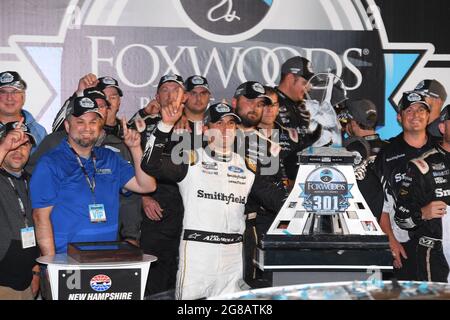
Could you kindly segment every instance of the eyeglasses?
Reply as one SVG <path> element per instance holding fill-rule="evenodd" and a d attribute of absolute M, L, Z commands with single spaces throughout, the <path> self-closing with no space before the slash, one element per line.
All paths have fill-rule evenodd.
<path fill-rule="evenodd" d="M 10 95 L 15 98 L 20 96 L 24 94 L 24 91 L 20 90 L 16 90 L 10 91 L 2 89 L 1 91 L 0 89 L 0 97 L 8 97 L 6 96 Z"/>

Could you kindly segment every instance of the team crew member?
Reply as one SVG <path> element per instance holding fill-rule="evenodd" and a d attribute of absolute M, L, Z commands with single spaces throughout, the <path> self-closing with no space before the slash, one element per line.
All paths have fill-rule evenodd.
<path fill-rule="evenodd" d="M 25 102 L 27 85 L 20 75 L 20 74 L 14 71 L 5 71 L 0 73 L 0 123 L 5 124 L 9 122 L 20 121 L 21 118 L 24 118 L 24 123 L 36 139 L 36 145 L 33 146 L 32 153 L 36 150 L 36 146 L 43 140 L 47 133 L 44 127 L 37 123 L 37 122 L 29 112 L 23 109 Z"/>
<path fill-rule="evenodd" d="M 281 68 L 281 78 L 277 90 L 280 105 L 278 122 L 287 127 L 296 129 L 300 137 L 306 135 L 310 120 L 310 116 L 303 102 L 305 98 L 305 95 L 310 88 L 308 81 L 314 74 L 309 60 L 299 56 L 294 56 L 284 62 Z"/>
<path fill-rule="evenodd" d="M 435 79 L 426 79 L 419 82 L 415 87 L 414 91 L 419 92 L 425 96 L 425 101 L 429 104 L 431 109 L 429 123 L 427 128 L 428 134 L 429 134 L 435 137 L 442 138 L 442 134 L 439 130 L 438 126 L 440 122 L 439 116 L 444 103 L 447 97 L 447 93 L 444 87 L 440 82 Z"/>
<path fill-rule="evenodd" d="M 278 95 L 279 107 L 279 114 L 276 121 L 285 128 L 291 128 L 297 130 L 298 138 L 303 144 L 306 147 L 311 145 L 320 138 L 322 127 L 318 126 L 312 133 L 308 130 L 310 123 L 310 112 L 307 110 L 304 102 L 306 93 L 310 90 L 310 86 L 308 82 L 314 75 L 311 65 L 311 63 L 308 59 L 298 56 L 294 56 L 284 62 L 281 68 L 281 75 L 280 82 L 276 90 Z M 298 160 L 296 154 L 292 154 L 284 160 L 287 172 L 292 172 L 291 176 L 295 179 L 298 169 Z"/>
<path fill-rule="evenodd" d="M 155 139 L 146 151 L 142 163 L 143 170 L 156 177 L 178 183 L 184 204 L 183 232 L 180 247 L 180 259 L 177 280 L 177 299 L 195 299 L 239 291 L 243 272 L 242 249 L 242 237 L 245 227 L 244 207 L 250 193 L 274 211 L 278 211 L 285 196 L 284 190 L 278 189 L 271 183 L 264 182 L 264 177 L 259 175 L 257 166 L 232 151 L 237 123 L 241 121 L 228 104 L 219 103 L 209 107 L 206 121 L 208 128 L 208 145 L 200 148 L 183 153 L 185 161 L 180 165 L 175 165 L 169 156 L 163 156 L 163 150 L 169 142 L 172 127 L 182 114 L 182 107 L 177 103 L 178 108 L 162 108 L 162 120 L 154 134 Z"/>
<path fill-rule="evenodd" d="M 418 239 L 416 249 L 417 254 L 416 258 L 418 281 L 449 282 L 449 263 L 450 253 L 449 240 L 450 234 L 447 209 L 450 202 L 450 109 L 448 105 L 443 111 L 439 128 L 443 136 L 443 141 L 439 145 L 415 159 L 409 161 L 407 174 L 403 180 L 398 196 L 395 221 L 400 227 L 409 231 L 412 238 Z"/>
<path fill-rule="evenodd" d="M 141 247 L 145 253 L 155 255 L 159 258 L 153 265 L 147 281 L 146 294 L 149 296 L 163 292 L 170 297 L 174 293 L 178 263 L 178 253 L 180 237 L 182 228 L 183 210 L 183 203 L 176 183 L 164 180 L 158 182 L 158 187 L 156 191 L 142 197 L 143 220 L 141 226 Z M 155 98 L 144 108 L 138 111 L 128 123 L 132 127 L 136 127 L 141 133 L 143 149 L 161 119 L 159 111 L 176 102 L 179 97 L 182 102 L 185 98 L 185 83 L 180 75 L 168 74 L 160 78 Z M 189 121 L 189 124 L 194 132 L 194 122 Z M 191 144 L 188 143 L 188 150 Z"/>
<path fill-rule="evenodd" d="M 0 300 L 8 299 L 13 300 L 32 300 L 39 288 L 38 266 L 35 260 L 39 255 L 34 235 L 34 226 L 32 218 L 31 202 L 28 191 L 29 177 L 23 169 L 35 140 L 27 127 L 21 122 L 12 122 L 0 126 L 0 248 Z"/>
<path fill-rule="evenodd" d="M 395 205 L 398 192 L 403 177 L 405 176 L 407 164 L 411 159 L 415 158 L 434 147 L 434 141 L 427 135 L 426 128 L 428 122 L 430 109 L 428 104 L 425 100 L 425 96 L 416 92 L 405 92 L 399 105 L 400 109 L 397 118 L 401 124 L 403 129 L 402 133 L 390 140 L 390 143 L 379 152 L 375 161 L 374 166 L 377 175 L 381 180 L 385 195 L 383 210 L 380 220 L 380 225 L 382 229 L 388 236 L 391 249 L 393 255 L 394 275 L 398 280 L 412 280 L 416 279 L 415 253 L 415 246 L 414 241 L 410 239 L 406 231 L 400 229 L 393 220 L 395 212 Z"/>
<path fill-rule="evenodd" d="M 135 172 L 132 166 L 109 149 L 94 146 L 100 135 L 103 122 L 102 115 L 99 111 L 96 101 L 86 97 L 77 97 L 69 110 L 64 124 L 68 135 L 58 146 L 41 157 L 33 173 L 30 186 L 37 240 L 43 255 L 49 255 L 66 252 L 68 243 L 73 242 L 96 241 L 111 241 L 117 239 L 118 227 L 119 191 L 123 188 L 135 192 L 142 193 L 154 191 L 156 187 L 155 180 L 144 173 L 139 166 L 142 153 L 139 134 L 132 130 L 124 130 L 124 140 L 132 155 L 135 165 Z"/>
<path fill-rule="evenodd" d="M 373 102 L 369 100 L 364 99 L 352 101 L 347 104 L 348 116 L 348 120 L 345 128 L 348 134 L 349 138 L 344 141 L 344 145 L 346 149 L 356 153 L 354 169 L 358 187 L 365 199 L 375 217 L 379 220 L 382 212 L 384 198 L 382 186 L 374 171 L 373 164 L 377 155 L 382 148 L 387 145 L 387 142 L 383 141 L 375 131 L 377 120 L 377 109 Z"/>
<path fill-rule="evenodd" d="M 280 165 L 278 161 L 273 161 L 273 155 L 277 156 L 280 148 L 276 146 L 276 150 L 272 149 L 272 145 L 266 137 L 258 132 L 257 126 L 261 120 L 264 108 L 273 102 L 266 94 L 263 85 L 255 81 L 248 81 L 239 85 L 236 90 L 232 102 L 232 106 L 235 112 L 240 118 L 241 122 L 238 126 L 239 129 L 237 139 L 237 151 L 255 163 L 260 162 L 266 168 L 271 169 L 270 174 L 276 174 Z"/>
<path fill-rule="evenodd" d="M 280 161 L 280 169 L 279 173 L 282 181 L 289 190 L 292 188 L 292 182 L 295 181 L 297 170 L 292 170 L 292 167 L 286 166 L 285 159 L 292 155 L 296 156 L 298 152 L 309 146 L 310 142 L 319 138 L 321 133 L 321 127 L 319 124 L 319 129 L 315 130 L 313 134 L 309 136 L 309 141 L 301 140 L 296 130 L 292 128 L 285 127 L 275 120 L 278 118 L 279 110 L 279 97 L 275 88 L 264 86 L 266 94 L 272 100 L 272 104 L 267 105 L 263 110 L 262 116 L 258 126 L 259 131 L 273 142 L 277 142 L 280 147 L 280 153 L 279 157 Z"/>

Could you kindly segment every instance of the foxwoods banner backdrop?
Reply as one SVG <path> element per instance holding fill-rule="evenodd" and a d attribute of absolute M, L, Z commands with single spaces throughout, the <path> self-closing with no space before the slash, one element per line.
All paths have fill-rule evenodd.
<path fill-rule="evenodd" d="M 435 78 L 450 89 L 449 52 L 438 52 L 439 38 L 435 34 L 442 34 L 442 42 L 446 41 L 444 20 L 434 19 L 431 13 L 442 12 L 434 0 L 422 1 L 416 7 L 412 1 L 340 0 L 47 0 L 1 0 L 0 5 L 0 70 L 17 70 L 28 83 L 26 107 L 49 131 L 54 117 L 65 99 L 73 93 L 80 77 L 91 71 L 99 76 L 111 75 L 118 80 L 125 94 L 120 114 L 129 117 L 142 107 L 154 96 L 159 78 L 170 71 L 187 77 L 193 74 L 200 74 L 208 78 L 215 100 L 230 99 L 236 87 L 243 81 L 256 80 L 268 85 L 278 84 L 281 64 L 292 55 L 300 55 L 310 59 L 316 72 L 331 72 L 342 79 L 349 99 L 368 98 L 375 102 L 380 113 L 379 131 L 385 139 L 396 134 L 400 131 L 395 116 L 395 107 L 403 91 L 412 89 L 423 78 Z M 398 17 L 422 18 L 403 21 Z M 440 1 L 440 6 L 445 7 L 446 1 Z"/>

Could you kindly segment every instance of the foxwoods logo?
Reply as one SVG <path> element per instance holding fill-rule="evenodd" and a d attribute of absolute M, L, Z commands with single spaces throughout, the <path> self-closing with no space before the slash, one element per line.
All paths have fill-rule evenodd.
<path fill-rule="evenodd" d="M 242 159 L 246 159 L 255 169 L 258 163 L 260 166 L 260 175 L 273 175 L 278 172 L 280 164 L 280 153 L 279 134 L 277 129 L 272 129 L 272 136 L 270 141 L 264 138 L 262 132 L 254 130 L 250 134 L 240 130 L 227 130 L 224 135 L 220 130 L 214 129 L 207 129 L 203 135 L 192 135 L 188 132 L 183 132 L 173 133 L 171 136 L 171 142 L 177 142 L 171 152 L 171 159 L 173 163 L 177 165 L 184 164 L 190 164 L 194 161 L 197 161 L 190 156 L 190 150 L 199 150 L 207 143 L 214 143 L 217 149 L 224 147 L 228 150 L 231 150 L 238 154 Z M 209 146 L 204 148 L 208 157 L 215 158 L 214 151 Z M 152 145 L 146 145 L 145 155 L 152 151 Z"/>
<path fill-rule="evenodd" d="M 300 184 L 302 192 L 300 197 L 304 198 L 303 205 L 306 210 L 309 211 L 321 213 L 332 213 L 345 211 L 349 206 L 348 198 L 352 198 L 350 191 L 352 184 L 348 184 L 344 175 L 338 170 L 332 167 L 321 167 L 311 172 L 306 179 L 305 183 Z"/>

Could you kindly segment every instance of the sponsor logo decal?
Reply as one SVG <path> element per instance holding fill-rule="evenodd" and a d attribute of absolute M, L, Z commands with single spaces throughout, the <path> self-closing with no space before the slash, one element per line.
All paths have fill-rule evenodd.
<path fill-rule="evenodd" d="M 434 179 L 436 184 L 442 184 L 447 183 L 448 180 L 442 177 L 437 177 L 435 178 Z"/>
<path fill-rule="evenodd" d="M 352 198 L 350 191 L 352 184 L 348 184 L 344 175 L 338 170 L 332 167 L 321 167 L 311 172 L 306 179 L 305 183 L 300 185 L 302 192 L 300 197 L 304 198 L 303 206 L 308 211 L 323 213 L 327 213 L 341 212 L 347 209 L 350 205 L 347 198 Z"/>
<path fill-rule="evenodd" d="M 419 101 L 421 100 L 421 96 L 419 94 L 415 93 L 410 93 L 407 97 L 408 101 L 413 102 Z"/>
<path fill-rule="evenodd" d="M 386 162 L 388 162 L 399 159 L 400 158 L 405 157 L 405 154 L 398 154 L 400 155 L 395 155 L 395 156 L 388 158 L 386 158 Z"/>
<path fill-rule="evenodd" d="M 112 170 L 108 168 L 101 168 L 96 170 L 96 174 L 102 174 L 100 175 L 108 174 L 112 174 Z"/>
<path fill-rule="evenodd" d="M 248 0 L 244 1 L 238 0 L 222 0 L 218 1 L 202 0 L 181 0 L 174 2 L 179 12 L 185 20 L 193 32 L 204 38 L 212 41 L 227 42 L 234 42 L 247 39 L 263 30 L 263 23 L 268 13 L 273 5 L 274 0 Z"/>
<path fill-rule="evenodd" d="M 231 193 L 227 195 L 221 192 L 216 192 L 210 193 L 206 192 L 203 190 L 197 190 L 197 197 L 200 198 L 213 200 L 222 201 L 226 203 L 227 205 L 231 203 L 242 204 L 243 206 L 246 202 L 246 197 L 244 196 L 240 196 L 236 195 L 233 193 Z"/>
<path fill-rule="evenodd" d="M 441 171 L 433 172 L 433 176 L 435 177 L 446 176 L 450 174 L 450 170 L 445 170 Z"/>
<path fill-rule="evenodd" d="M 106 291 L 111 287 L 112 283 L 112 281 L 109 276 L 102 274 L 101 274 L 94 276 L 90 281 L 90 285 L 92 289 L 98 292 L 102 292 Z"/>
<path fill-rule="evenodd" d="M 14 77 L 9 73 L 4 73 L 0 78 L 0 83 L 9 83 L 13 81 Z"/>
<path fill-rule="evenodd" d="M 80 102 L 80 106 L 84 108 L 94 108 L 94 103 L 91 99 L 87 98 L 82 98 Z"/>
<path fill-rule="evenodd" d="M 435 188 L 435 194 L 437 198 L 438 196 L 438 198 L 450 196 L 450 190 L 448 189 L 437 188 L 436 190 Z"/>
<path fill-rule="evenodd" d="M 202 161 L 202 165 L 203 169 L 208 170 L 218 170 L 218 164 L 214 162 L 210 162 Z"/>
<path fill-rule="evenodd" d="M 241 168 L 236 166 L 228 166 L 228 170 L 234 173 L 242 173 L 245 171 Z"/>
<path fill-rule="evenodd" d="M 445 164 L 443 163 L 439 163 L 437 164 L 431 164 L 433 170 L 444 170 L 445 168 Z"/>
<path fill-rule="evenodd" d="M 222 113 L 229 112 L 231 111 L 230 107 L 224 104 L 218 104 L 215 108 L 216 111 Z"/>

